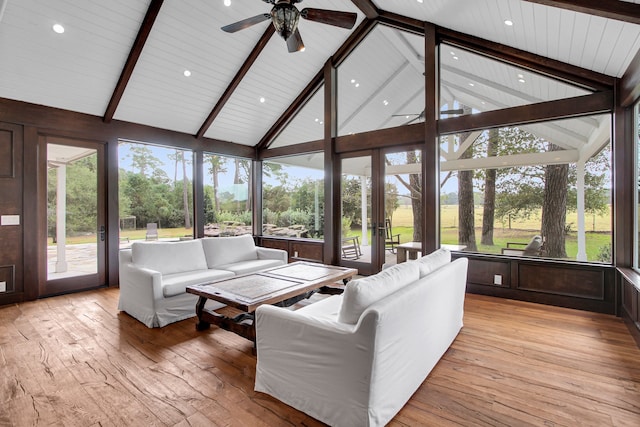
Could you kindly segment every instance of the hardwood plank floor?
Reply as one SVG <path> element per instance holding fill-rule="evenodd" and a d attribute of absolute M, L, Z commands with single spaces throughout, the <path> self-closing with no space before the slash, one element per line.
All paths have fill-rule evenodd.
<path fill-rule="evenodd" d="M 255 364 L 251 343 L 231 333 L 213 327 L 209 331 L 196 332 L 194 318 L 159 329 L 150 329 L 117 309 L 118 289 L 106 289 L 44 299 L 0 308 L 0 426 L 52 425 L 57 426 L 246 426 L 323 425 L 317 421 L 265 395 L 253 391 Z M 417 392 L 391 422 L 391 426 L 541 426 L 640 426 L 640 352 L 621 319 L 611 316 L 475 295 L 466 295 L 465 326 L 454 343 Z"/>

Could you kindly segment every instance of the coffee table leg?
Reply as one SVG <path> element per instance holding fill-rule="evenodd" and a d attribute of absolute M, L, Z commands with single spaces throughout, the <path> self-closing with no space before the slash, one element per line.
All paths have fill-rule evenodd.
<path fill-rule="evenodd" d="M 202 331 L 210 328 L 210 323 L 203 320 L 202 316 L 205 304 L 206 304 L 207 298 L 200 296 L 196 305 L 196 313 L 198 318 L 198 322 L 196 324 L 196 331 Z"/>

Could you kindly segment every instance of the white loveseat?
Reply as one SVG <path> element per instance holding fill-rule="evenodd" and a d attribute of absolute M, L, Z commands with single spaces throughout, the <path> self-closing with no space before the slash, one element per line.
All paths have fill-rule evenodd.
<path fill-rule="evenodd" d="M 286 251 L 255 246 L 252 235 L 241 236 L 207 238 L 176 242 L 134 242 L 130 249 L 121 250 L 119 256 L 119 270 L 120 292 L 118 309 L 127 313 L 149 327 L 161 327 L 171 323 L 195 316 L 196 295 L 186 293 L 186 286 L 258 271 L 285 264 L 288 260 Z"/>
<path fill-rule="evenodd" d="M 331 426 L 382 426 L 392 419 L 418 388 L 454 340 L 462 327 L 468 260 L 464 257 L 451 262 L 450 251 L 439 250 L 418 260 L 395 265 L 373 276 L 349 282 L 343 295 L 333 296 L 295 311 L 269 306 L 261 306 L 256 310 L 257 338 L 257 364 L 255 390 L 269 394 L 287 404 Z"/>

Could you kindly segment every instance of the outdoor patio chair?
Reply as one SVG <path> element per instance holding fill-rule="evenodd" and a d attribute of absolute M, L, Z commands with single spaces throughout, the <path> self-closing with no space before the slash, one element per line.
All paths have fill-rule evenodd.
<path fill-rule="evenodd" d="M 385 243 L 385 249 L 391 251 L 391 253 L 395 253 L 396 251 L 395 247 L 400 244 L 400 234 L 393 234 L 391 225 L 391 221 L 388 217 L 385 220 L 385 230 L 386 234 Z"/>
<path fill-rule="evenodd" d="M 544 240 L 542 236 L 536 234 L 528 243 L 514 242 L 507 242 L 507 247 L 500 250 L 502 254 L 512 255 L 527 256 L 542 256 L 544 249 Z"/>
<path fill-rule="evenodd" d="M 358 259 L 362 254 L 359 243 L 359 236 L 353 236 L 351 237 L 346 237 L 342 239 L 342 259 Z"/>
<path fill-rule="evenodd" d="M 157 223 L 147 223 L 146 240 L 158 240 L 158 234 Z"/>

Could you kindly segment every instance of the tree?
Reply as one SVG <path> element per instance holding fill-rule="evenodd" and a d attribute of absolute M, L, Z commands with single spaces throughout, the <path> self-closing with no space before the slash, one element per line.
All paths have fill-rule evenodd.
<path fill-rule="evenodd" d="M 459 214 L 458 241 L 460 245 L 465 245 L 469 251 L 477 251 L 475 232 L 473 178 L 473 171 L 469 170 L 458 171 L 458 195 L 459 199 L 458 208 Z M 472 157 L 472 147 L 470 147 L 459 157 L 462 159 L 468 159 Z"/>
<path fill-rule="evenodd" d="M 494 246 L 493 235 L 495 216 L 495 207 L 496 195 L 495 191 L 496 183 L 496 169 L 487 169 L 485 172 L 484 193 L 483 216 L 481 244 Z M 487 145 L 487 157 L 495 157 L 499 143 L 499 133 L 498 129 L 491 129 L 489 132 L 489 139 Z"/>
<path fill-rule="evenodd" d="M 189 204 L 188 191 L 189 187 L 188 183 L 188 179 L 186 175 L 186 166 L 187 162 L 186 160 L 184 151 L 180 151 L 180 159 L 182 164 L 183 180 L 183 203 L 184 211 L 185 229 L 190 229 L 191 227 L 190 215 L 191 211 L 189 208 Z"/>
<path fill-rule="evenodd" d="M 546 255 L 551 257 L 566 258 L 565 237 L 566 214 L 567 208 L 567 196 L 568 174 L 569 168 L 567 164 L 561 164 L 557 165 L 546 165 L 545 173 L 544 199 L 542 213 L 542 235 L 546 240 L 545 247 Z M 561 148 L 553 144 L 549 144 L 549 151 L 556 151 Z"/>
<path fill-rule="evenodd" d="M 130 152 L 129 156 L 132 161 L 132 166 L 135 172 L 136 168 L 140 174 L 146 176 L 154 173 L 163 164 L 158 158 L 154 156 L 150 148 L 143 144 L 130 144 L 129 148 Z"/>
<path fill-rule="evenodd" d="M 225 167 L 226 158 L 216 155 L 207 156 L 208 170 L 212 177 L 213 187 L 213 211 L 215 212 L 220 210 L 220 203 L 218 195 L 219 187 L 219 174 L 227 171 Z"/>
<path fill-rule="evenodd" d="M 409 174 L 409 181 L 404 180 L 401 175 L 395 175 L 395 178 L 409 191 L 412 209 L 413 219 L 413 241 L 422 242 L 422 214 L 422 174 Z M 418 151 L 411 150 L 406 152 L 406 164 L 421 164 L 420 152 Z M 385 158 L 387 166 L 388 165 L 392 164 L 388 156 Z M 388 213 L 387 217 L 392 217 Z"/>

